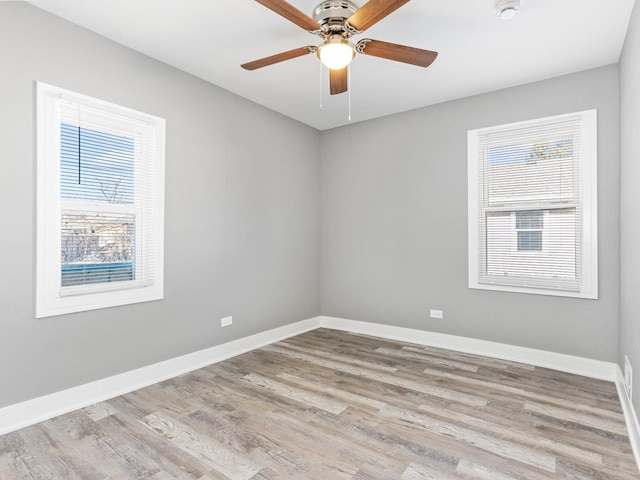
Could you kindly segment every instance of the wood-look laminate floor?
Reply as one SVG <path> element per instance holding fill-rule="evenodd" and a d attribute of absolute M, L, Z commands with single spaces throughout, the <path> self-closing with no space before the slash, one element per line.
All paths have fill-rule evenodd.
<path fill-rule="evenodd" d="M 196 371 L 0 437 L 0 479 L 12 479 L 201 479 L 263 479 L 399 479 L 403 480 L 438 479 L 534 480 L 563 478 L 580 479 L 640 479 L 614 384 L 527 365 L 324 329 L 319 329 Z"/>

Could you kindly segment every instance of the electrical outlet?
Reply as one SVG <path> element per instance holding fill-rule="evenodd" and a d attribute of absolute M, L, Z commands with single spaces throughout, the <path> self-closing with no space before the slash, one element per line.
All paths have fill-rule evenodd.
<path fill-rule="evenodd" d="M 443 317 L 443 311 L 441 310 L 430 309 L 430 317 L 433 318 L 442 319 Z"/>
<path fill-rule="evenodd" d="M 228 316 L 221 319 L 221 325 L 222 327 L 226 327 L 232 325 L 233 321 L 233 317 L 232 316 Z"/>
<path fill-rule="evenodd" d="M 628 398 L 630 403 L 632 402 L 632 385 L 633 377 L 632 368 L 628 357 L 625 354 L 624 377 L 624 384 L 626 392 Z"/>

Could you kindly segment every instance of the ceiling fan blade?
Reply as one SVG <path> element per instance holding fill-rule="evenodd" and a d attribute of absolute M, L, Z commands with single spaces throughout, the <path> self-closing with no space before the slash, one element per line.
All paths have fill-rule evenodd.
<path fill-rule="evenodd" d="M 285 18 L 306 30 L 312 32 L 320 30 L 321 26 L 311 18 L 301 11 L 289 3 L 284 0 L 255 0 L 259 3 Z"/>
<path fill-rule="evenodd" d="M 303 47 L 288 51 L 243 64 L 240 66 L 247 70 L 254 70 L 277 63 L 299 57 L 311 53 L 316 50 L 316 47 L 309 46 L 307 47 Z"/>
<path fill-rule="evenodd" d="M 438 54 L 437 52 L 380 41 L 368 39 L 363 39 L 358 42 L 357 47 L 357 51 L 364 54 L 410 64 L 423 67 L 428 67 L 436 58 Z"/>
<path fill-rule="evenodd" d="M 348 89 L 348 66 L 341 69 L 329 69 L 330 81 L 330 94 L 334 95 L 346 92 Z"/>
<path fill-rule="evenodd" d="M 409 2 L 411 0 L 369 0 L 348 19 L 347 23 L 357 31 L 362 32 L 369 28 L 396 10 L 403 5 Z"/>

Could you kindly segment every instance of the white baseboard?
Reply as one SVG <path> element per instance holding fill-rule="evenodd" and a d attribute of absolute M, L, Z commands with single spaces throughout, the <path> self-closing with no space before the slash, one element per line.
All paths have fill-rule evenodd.
<path fill-rule="evenodd" d="M 319 321 L 323 327 L 380 337 L 467 353 L 514 361 L 609 381 L 616 381 L 618 364 L 528 348 L 458 336 L 374 323 L 322 316 Z"/>
<path fill-rule="evenodd" d="M 221 361 L 284 339 L 321 327 L 425 345 L 519 362 L 615 382 L 620 396 L 632 446 L 636 460 L 640 467 L 640 430 L 637 417 L 624 392 L 622 374 L 617 364 L 533 349 L 463 337 L 388 325 L 323 316 L 319 316 L 253 335 L 200 351 L 48 395 L 5 407 L 0 409 L 0 435 L 94 404 Z"/>
<path fill-rule="evenodd" d="M 624 385 L 624 375 L 619 366 L 617 369 L 616 386 L 623 410 L 630 441 L 637 464 L 640 470 L 640 424 L 634 408 L 628 398 L 626 392 Z"/>
<path fill-rule="evenodd" d="M 0 409 L 0 435 L 100 402 L 206 366 L 287 338 L 318 328 L 320 324 L 320 317 L 313 318 L 249 336 L 217 346 L 137 369 L 93 382 L 9 406 Z"/>
<path fill-rule="evenodd" d="M 411 343 L 435 347 L 524 363 L 614 382 L 616 386 L 623 410 L 630 441 L 637 466 L 640 471 L 640 425 L 634 409 L 629 401 L 624 388 L 624 377 L 618 364 L 579 357 L 475 339 L 406 328 L 325 316 L 320 316 L 320 323 L 322 327 L 379 337 Z"/>

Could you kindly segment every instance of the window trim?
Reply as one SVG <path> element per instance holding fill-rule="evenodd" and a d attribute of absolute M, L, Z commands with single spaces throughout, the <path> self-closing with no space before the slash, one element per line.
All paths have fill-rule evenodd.
<path fill-rule="evenodd" d="M 161 118 L 43 83 L 37 81 L 37 193 L 36 288 L 35 317 L 39 318 L 57 315 L 162 299 L 164 295 L 163 281 L 164 253 L 164 200 L 165 120 Z M 138 280 L 90 285 L 61 287 L 61 215 L 64 207 L 75 202 L 60 199 L 60 123 L 64 120 L 58 104 L 66 101 L 71 101 L 107 114 L 150 125 L 154 132 L 154 145 L 153 166 L 145 165 L 144 170 L 151 168 L 153 180 L 148 183 L 154 192 L 153 201 L 150 205 L 154 212 L 153 228 L 146 228 L 142 235 L 149 235 L 146 240 L 153 247 L 153 278 L 151 282 Z M 93 211 L 96 204 L 87 204 L 84 208 Z M 122 205 L 121 210 L 132 209 L 130 205 Z M 113 210 L 113 206 L 105 205 L 102 209 Z M 136 252 L 141 239 L 136 237 Z"/>
<path fill-rule="evenodd" d="M 598 299 L 598 242 L 597 217 L 597 109 L 589 110 L 478 129 L 468 131 L 467 138 L 468 142 L 468 276 L 469 288 L 475 289 L 534 294 L 593 299 Z M 479 251 L 481 239 L 479 224 L 480 207 L 477 202 L 480 190 L 478 158 L 479 139 L 480 135 L 500 131 L 521 129 L 577 117 L 580 117 L 581 127 L 580 201 L 582 234 L 581 235 L 581 282 L 579 291 L 563 290 L 561 286 L 545 288 L 538 286 L 522 286 L 494 283 L 484 283 L 480 281 Z M 535 254 L 538 252 L 517 252 L 528 254 Z"/>

